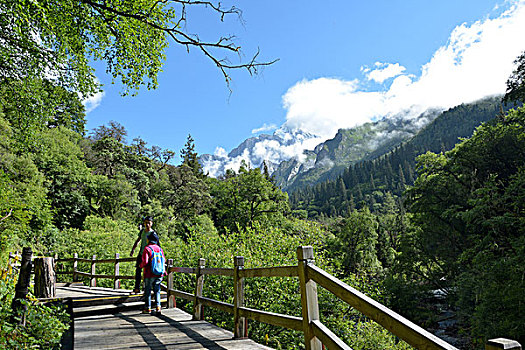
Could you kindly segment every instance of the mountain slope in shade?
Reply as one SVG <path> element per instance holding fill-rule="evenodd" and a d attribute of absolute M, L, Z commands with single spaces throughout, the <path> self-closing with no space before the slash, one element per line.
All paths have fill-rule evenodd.
<path fill-rule="evenodd" d="M 317 145 L 313 151 L 304 151 L 304 158 L 293 158 L 283 162 L 273 171 L 273 176 L 277 184 L 285 190 L 290 191 L 296 188 L 317 183 L 334 177 L 350 165 L 362 160 L 373 159 L 391 150 L 396 146 L 414 136 L 420 129 L 428 124 L 439 115 L 440 111 L 436 110 L 429 110 L 415 117 L 402 113 L 373 123 L 367 123 L 351 129 L 339 129 L 335 137 Z"/>
<path fill-rule="evenodd" d="M 368 158 L 350 165 L 337 173 L 333 173 L 328 179 L 311 185 L 305 181 L 294 187 L 292 191 L 288 190 L 293 210 L 305 210 L 311 218 L 321 214 L 328 215 L 345 215 L 351 209 L 366 206 L 373 210 L 386 198 L 384 194 L 389 193 L 395 196 L 401 196 L 407 185 L 412 185 L 416 177 L 416 157 L 429 151 L 434 153 L 445 152 L 451 149 L 464 138 L 470 137 L 476 128 L 484 122 L 490 122 L 510 109 L 511 105 L 501 106 L 501 96 L 494 96 L 473 103 L 459 105 L 442 113 L 410 139 L 383 155 Z"/>

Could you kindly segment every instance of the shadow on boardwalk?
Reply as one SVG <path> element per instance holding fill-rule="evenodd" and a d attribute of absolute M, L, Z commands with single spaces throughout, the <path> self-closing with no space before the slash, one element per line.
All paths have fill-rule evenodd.
<path fill-rule="evenodd" d="M 127 311 L 113 315 L 93 316 L 75 319 L 74 349 L 178 349 L 182 350 L 199 349 L 224 350 L 247 349 L 271 349 L 247 339 L 239 340 L 233 340 L 233 334 L 230 332 L 203 321 L 192 321 L 190 315 L 178 309 L 164 309 L 162 315 L 158 316 L 145 315 L 137 311 Z"/>
<path fill-rule="evenodd" d="M 164 315 L 154 316 L 162 320 L 174 328 L 172 331 L 182 332 L 184 334 L 193 342 L 197 343 L 204 348 L 208 349 L 227 350 L 214 341 L 204 337 L 190 327 L 186 326 L 182 323 L 174 320 Z M 118 314 L 114 316 L 133 324 L 133 325 L 138 333 L 150 348 L 162 350 L 167 348 L 153 333 L 147 326 L 147 323 L 137 320 L 135 317 L 122 314 Z"/>

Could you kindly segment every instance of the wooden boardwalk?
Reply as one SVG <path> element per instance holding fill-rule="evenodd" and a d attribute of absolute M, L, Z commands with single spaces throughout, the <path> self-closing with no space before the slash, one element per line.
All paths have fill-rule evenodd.
<path fill-rule="evenodd" d="M 101 288 L 91 288 L 79 285 L 57 287 L 57 297 L 65 298 L 70 297 L 77 301 L 104 299 L 113 299 L 118 300 L 117 305 L 111 304 L 91 307 L 91 312 L 87 312 L 87 307 L 80 307 L 81 311 L 75 310 L 73 343 L 74 349 L 178 349 L 182 350 L 199 349 L 227 350 L 244 349 L 272 349 L 259 344 L 249 339 L 233 339 L 233 333 L 204 321 L 192 321 L 192 316 L 177 308 L 163 309 L 161 315 L 157 316 L 141 313 L 142 303 L 135 301 L 128 302 L 130 291 Z M 83 314 L 93 314 L 89 316 L 77 316 Z"/>
<path fill-rule="evenodd" d="M 199 349 L 211 349 L 215 350 L 232 349 L 270 349 L 249 339 L 233 340 L 233 333 L 220 328 L 204 321 L 192 321 L 190 315 L 178 309 L 164 309 L 161 316 L 142 315 L 139 311 L 127 311 L 111 315 L 93 316 L 75 319 L 75 328 L 74 345 L 75 349 L 178 349 L 182 350 Z"/>

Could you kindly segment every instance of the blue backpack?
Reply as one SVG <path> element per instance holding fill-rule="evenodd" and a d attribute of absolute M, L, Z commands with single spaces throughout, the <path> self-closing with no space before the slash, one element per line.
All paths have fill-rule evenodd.
<path fill-rule="evenodd" d="M 158 252 L 154 251 L 150 246 L 151 254 L 151 272 L 155 275 L 163 275 L 165 271 L 165 259 L 161 251 Z"/>

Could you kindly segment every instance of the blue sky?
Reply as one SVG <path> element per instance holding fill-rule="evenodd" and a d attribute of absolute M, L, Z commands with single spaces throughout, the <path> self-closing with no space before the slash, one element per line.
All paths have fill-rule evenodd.
<path fill-rule="evenodd" d="M 156 90 L 141 89 L 135 97 L 121 97 L 119 85 L 112 85 L 103 65 L 97 62 L 97 76 L 104 85 L 104 94 L 93 104 L 88 105 L 87 126 L 89 130 L 113 120 L 125 126 L 128 131 L 128 142 L 138 135 L 150 144 L 178 151 L 183 147 L 189 133 L 195 139 L 197 153 L 228 152 L 245 139 L 261 132 L 271 133 L 283 124 L 319 134 L 321 138 L 330 138 L 338 127 L 350 127 L 384 115 L 388 115 L 413 106 L 445 108 L 496 93 L 503 93 L 505 80 L 512 70 L 512 62 L 524 49 L 525 1 L 452 0 L 426 1 L 417 0 L 343 1 L 266 0 L 262 1 L 238 1 L 235 5 L 243 10 L 244 26 L 233 15 L 222 23 L 202 10 L 188 12 L 188 32 L 198 33 L 202 39 L 215 40 L 220 35 L 235 34 L 247 58 L 259 48 L 261 60 L 280 59 L 277 63 L 264 69 L 261 75 L 251 77 L 246 71 L 232 71 L 231 95 L 218 69 L 196 49 L 187 51 L 173 43 L 167 52 L 167 59 Z M 224 6 L 234 3 L 223 1 Z"/>

